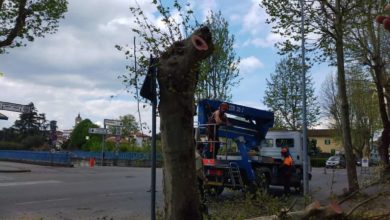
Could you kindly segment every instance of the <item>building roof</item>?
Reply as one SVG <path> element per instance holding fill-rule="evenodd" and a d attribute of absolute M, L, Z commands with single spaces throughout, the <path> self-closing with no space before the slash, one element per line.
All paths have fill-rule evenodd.
<path fill-rule="evenodd" d="M 136 137 L 147 138 L 151 138 L 151 136 L 149 136 L 143 133 L 139 132 L 138 131 L 135 135 Z"/>
<path fill-rule="evenodd" d="M 309 132 L 307 133 L 308 137 L 332 137 L 336 135 L 337 134 L 337 130 L 333 129 L 312 129 L 307 131 Z"/>

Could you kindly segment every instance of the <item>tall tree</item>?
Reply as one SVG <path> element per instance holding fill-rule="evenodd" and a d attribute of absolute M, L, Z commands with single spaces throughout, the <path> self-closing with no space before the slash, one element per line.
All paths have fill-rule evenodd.
<path fill-rule="evenodd" d="M 129 136 L 138 132 L 139 131 L 139 127 L 135 118 L 132 114 L 126 114 L 128 115 L 120 116 L 119 119 L 123 124 L 123 126 L 121 130 L 123 136 Z"/>
<path fill-rule="evenodd" d="M 364 155 L 364 150 L 368 151 L 369 142 L 373 135 L 381 129 L 379 113 L 378 109 L 377 96 L 374 85 L 368 78 L 367 73 L 363 72 L 359 66 L 351 66 L 347 68 L 348 77 L 347 78 L 348 90 L 347 92 L 350 104 L 350 111 L 351 115 L 350 119 L 351 123 L 352 141 L 355 155 L 360 157 Z M 340 114 L 340 103 L 337 96 L 337 88 L 336 81 L 333 75 L 329 75 L 322 85 L 322 107 L 326 116 L 330 120 L 329 127 L 330 127 L 341 131 Z M 367 152 L 365 152 L 365 156 L 368 156 Z"/>
<path fill-rule="evenodd" d="M 353 153 L 349 115 L 349 105 L 346 90 L 345 69 L 344 64 L 345 60 L 344 49 L 344 38 L 350 30 L 345 28 L 355 14 L 353 8 L 361 2 L 353 0 L 339 0 L 325 1 L 321 0 L 315 1 L 295 1 L 291 2 L 286 0 L 262 0 L 262 5 L 270 16 L 269 23 L 274 22 L 273 31 L 289 38 L 279 45 L 282 52 L 299 52 L 299 45 L 296 41 L 301 41 L 301 24 L 300 17 L 305 16 L 306 20 L 304 27 L 306 35 L 310 33 L 318 37 L 307 43 L 307 51 L 320 52 L 318 58 L 328 58 L 337 68 L 337 78 L 338 94 L 341 106 L 341 124 L 346 160 L 348 175 L 348 181 L 349 193 L 358 190 L 359 186 L 357 179 L 356 167 Z M 303 6 L 305 14 L 301 14 L 301 7 L 300 2 L 306 2 Z"/>
<path fill-rule="evenodd" d="M 39 133 L 41 128 L 40 119 L 38 112 L 33 103 L 28 104 L 31 108 L 31 112 L 25 113 L 21 113 L 18 120 L 16 120 L 13 126 L 15 128 L 19 131 L 19 135 L 20 134 L 24 137 L 28 135 L 35 135 Z"/>
<path fill-rule="evenodd" d="M 196 96 L 196 100 L 206 99 L 229 100 L 232 98 L 231 89 L 239 83 L 239 71 L 238 67 L 240 60 L 235 53 L 233 46 L 235 41 L 234 35 L 230 35 L 228 21 L 222 16 L 221 12 L 215 13 L 211 11 L 204 24 L 205 26 L 209 27 L 212 34 L 215 48 L 211 56 L 202 62 L 199 69 L 199 80 L 197 85 Z"/>
<path fill-rule="evenodd" d="M 81 149 L 88 150 L 84 146 L 88 141 L 85 136 L 89 136 L 88 130 L 90 129 L 88 128 L 93 128 L 98 127 L 98 126 L 94 124 L 89 120 L 91 119 L 85 119 L 78 123 L 72 132 L 70 136 L 68 148 L 73 150 L 76 149 Z M 94 135 L 92 136 L 96 136 L 98 135 Z"/>
<path fill-rule="evenodd" d="M 43 37 L 47 34 L 51 34 L 57 31 L 59 20 L 64 17 L 64 14 L 67 10 L 67 1 L 65 0 L 0 0 L 0 54 L 5 52 L 6 47 L 12 48 L 15 47 L 25 46 L 26 41 L 33 41 L 35 37 Z"/>
<path fill-rule="evenodd" d="M 158 69 L 159 94 L 160 100 L 159 109 L 164 167 L 164 219 L 201 219 L 199 195 L 197 191 L 195 171 L 195 150 L 193 132 L 193 124 L 195 88 L 199 71 L 199 62 L 211 54 L 213 47 L 210 30 L 205 27 L 195 30 L 199 23 L 193 20 L 193 12 L 189 4 L 182 6 L 177 0 L 173 1 L 173 7 L 162 6 L 161 1 L 154 0 L 153 3 L 161 16 L 162 25 L 153 24 L 139 6 L 129 8 L 135 20 L 136 27 L 132 29 L 135 34 L 139 36 L 138 40 L 140 45 L 136 53 L 123 47 L 117 45 L 118 49 L 124 51 L 128 59 L 132 60 L 137 55 L 137 66 L 128 65 L 129 75 L 121 76 L 127 87 L 140 87 L 138 80 L 147 73 L 150 55 L 159 58 L 157 65 Z M 176 14 L 179 19 L 173 19 L 172 10 Z M 187 173 L 179 177 L 177 173 Z"/>
<path fill-rule="evenodd" d="M 352 142 L 356 155 L 360 157 L 364 156 L 368 156 L 369 151 L 370 139 L 376 131 L 379 131 L 380 121 L 378 104 L 377 99 L 377 95 L 374 83 L 370 81 L 368 72 L 364 72 L 360 65 L 358 66 L 354 65 L 347 68 L 348 77 L 347 81 L 348 85 L 348 96 L 350 104 L 352 135 Z"/>
<path fill-rule="evenodd" d="M 346 37 L 347 47 L 352 59 L 369 68 L 371 75 L 376 87 L 377 97 L 379 105 L 379 110 L 383 128 L 379 149 L 379 154 L 388 171 L 390 171 L 389 160 L 388 156 L 390 143 L 390 93 L 387 91 L 390 91 L 390 47 L 387 43 L 390 37 L 389 32 L 385 30 L 379 25 L 375 23 L 375 16 L 382 13 L 385 4 L 384 0 L 377 1 L 375 0 L 367 0 L 360 4 L 358 4 L 354 9 L 357 15 L 353 17 L 348 27 L 353 29 Z"/>
<path fill-rule="evenodd" d="M 274 73 L 270 75 L 271 79 L 267 81 L 267 86 L 264 99 L 264 104 L 274 112 L 275 116 L 276 127 L 294 130 L 302 129 L 302 86 L 302 73 L 300 60 L 289 55 L 288 57 L 282 59 L 277 65 Z M 315 97 L 313 84 L 310 76 L 306 75 L 306 83 L 307 87 L 306 89 L 307 97 L 306 101 L 307 109 L 307 123 L 309 127 L 315 126 L 317 123 L 320 109 Z"/>

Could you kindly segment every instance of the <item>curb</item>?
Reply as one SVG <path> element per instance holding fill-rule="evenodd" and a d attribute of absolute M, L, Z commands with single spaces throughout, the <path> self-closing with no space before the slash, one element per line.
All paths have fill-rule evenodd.
<path fill-rule="evenodd" d="M 27 172 L 31 172 L 31 170 L 27 169 L 21 169 L 17 170 L 0 170 L 0 173 L 20 173 Z"/>

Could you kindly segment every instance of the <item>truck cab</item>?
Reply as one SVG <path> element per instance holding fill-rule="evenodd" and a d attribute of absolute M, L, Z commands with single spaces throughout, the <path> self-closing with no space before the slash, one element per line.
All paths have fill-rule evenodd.
<path fill-rule="evenodd" d="M 302 136 L 301 132 L 297 131 L 268 131 L 265 138 L 261 143 L 259 151 L 262 156 L 268 156 L 277 159 L 282 159 L 280 152 L 282 147 L 288 147 L 288 148 L 293 159 L 295 165 L 303 165 L 303 157 L 302 159 L 303 151 L 303 145 Z"/>

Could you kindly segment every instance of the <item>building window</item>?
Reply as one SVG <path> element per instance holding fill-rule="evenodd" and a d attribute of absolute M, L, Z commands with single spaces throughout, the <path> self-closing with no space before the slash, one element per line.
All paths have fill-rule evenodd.
<path fill-rule="evenodd" d="M 331 144 L 331 140 L 329 139 L 325 139 L 324 141 L 325 145 L 330 145 Z"/>

